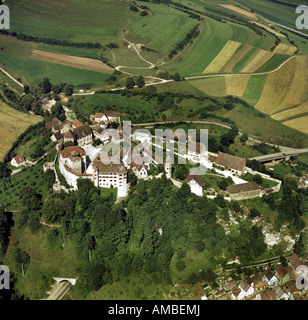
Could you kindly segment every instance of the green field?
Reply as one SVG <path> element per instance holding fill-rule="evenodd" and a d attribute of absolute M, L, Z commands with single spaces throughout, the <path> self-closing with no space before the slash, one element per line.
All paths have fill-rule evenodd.
<path fill-rule="evenodd" d="M 137 18 L 138 14 L 129 11 L 128 3 L 110 0 L 98 1 L 74 0 L 68 0 L 64 1 L 58 0 L 45 1 L 33 0 L 26 1 L 10 0 L 8 3 L 11 13 L 11 29 L 17 32 L 37 36 L 47 37 L 78 42 L 97 42 L 103 44 L 114 42 L 117 38 L 118 30 Z"/>
<path fill-rule="evenodd" d="M 246 100 L 250 103 L 255 104 L 259 99 L 262 93 L 263 89 L 263 87 L 267 78 L 267 75 L 261 75 L 259 76 L 251 76 L 249 80 L 242 98 Z"/>
<path fill-rule="evenodd" d="M 2 49 L 0 52 L 1 66 L 15 78 L 20 78 L 24 84 L 32 85 L 38 83 L 45 77 L 49 78 L 54 83 L 59 83 L 66 82 L 75 85 L 93 83 L 103 83 L 103 81 L 109 77 L 109 75 L 98 72 L 62 65 L 54 63 L 30 58 L 32 51 L 41 45 L 31 42 L 23 42 L 12 37 L 0 36 Z M 88 55 L 87 51 L 84 55 Z M 48 48 L 45 45 L 44 48 Z M 54 51 L 58 49 L 57 47 Z"/>
<path fill-rule="evenodd" d="M 292 5 L 285 5 L 280 2 L 280 3 L 274 1 L 264 0 L 253 0 L 248 3 L 244 0 L 238 0 L 238 2 L 251 9 L 254 9 L 256 13 L 260 14 L 266 18 L 291 28 L 296 29 L 295 22 L 299 15 L 295 11 L 296 7 L 301 4 L 302 5 L 306 5 L 308 4 L 307 0 L 305 0 L 298 2 L 292 2 Z M 301 32 L 307 33 L 304 28 Z"/>
<path fill-rule="evenodd" d="M 222 23 L 213 19 L 205 17 L 203 22 L 201 34 L 199 36 L 194 42 L 188 51 L 176 61 L 166 66 L 166 69 L 172 73 L 177 71 L 186 76 L 201 74 L 222 49 L 229 39 L 231 40 L 243 43 L 266 50 L 270 48 L 274 40 L 274 39 L 271 35 L 264 37 L 259 36 L 246 27 L 235 23 Z"/>
<path fill-rule="evenodd" d="M 147 8 L 148 7 L 154 15 L 139 18 L 127 27 L 128 32 L 137 35 L 141 35 L 138 40 L 145 44 L 145 46 L 159 52 L 164 55 L 167 55 L 185 36 L 198 22 L 197 20 L 191 18 L 186 14 L 169 7 L 160 5 L 161 4 L 146 3 Z M 136 1 L 140 5 L 144 5 L 145 3 Z"/>

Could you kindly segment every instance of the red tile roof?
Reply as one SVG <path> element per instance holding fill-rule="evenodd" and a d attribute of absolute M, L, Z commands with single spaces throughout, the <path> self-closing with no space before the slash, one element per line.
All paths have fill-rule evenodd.
<path fill-rule="evenodd" d="M 19 164 L 25 161 L 25 159 L 22 154 L 18 154 L 20 155 L 16 155 L 14 158 L 17 164 Z"/>
<path fill-rule="evenodd" d="M 61 156 L 64 158 L 68 158 L 72 152 L 76 153 L 77 152 L 80 156 L 84 156 L 85 154 L 85 153 L 80 147 L 76 146 L 69 146 L 71 147 L 66 147 L 66 148 L 60 151 Z"/>
<path fill-rule="evenodd" d="M 77 128 L 83 125 L 79 120 L 75 120 L 73 123 L 73 125 L 76 129 Z"/>
<path fill-rule="evenodd" d="M 219 153 L 216 159 L 215 163 L 224 167 L 227 169 L 232 169 L 236 170 L 243 171 L 246 165 L 246 162 L 244 158 L 237 157 L 226 153 L 220 152 Z"/>

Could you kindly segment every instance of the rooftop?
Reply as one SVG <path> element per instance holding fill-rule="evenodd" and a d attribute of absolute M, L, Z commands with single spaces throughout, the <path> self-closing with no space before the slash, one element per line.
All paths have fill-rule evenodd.
<path fill-rule="evenodd" d="M 235 194 L 243 192 L 258 190 L 260 190 L 263 188 L 257 184 L 253 181 L 250 182 L 244 183 L 239 184 L 231 185 L 227 187 L 227 191 L 231 194 Z"/>
<path fill-rule="evenodd" d="M 232 169 L 236 170 L 243 171 L 246 165 L 246 162 L 244 158 L 242 158 L 225 153 L 221 152 L 220 151 L 215 161 L 216 164 L 222 166 L 227 169 Z"/>

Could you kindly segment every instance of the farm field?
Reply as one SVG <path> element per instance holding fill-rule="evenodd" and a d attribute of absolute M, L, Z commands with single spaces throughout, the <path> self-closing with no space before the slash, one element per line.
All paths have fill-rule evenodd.
<path fill-rule="evenodd" d="M 94 147 L 102 148 L 101 138 L 95 134 L 104 128 L 120 128 L 120 124 L 113 121 L 106 111 L 120 112 L 122 121 L 130 121 L 132 129 L 145 128 L 155 135 L 155 129 L 196 130 L 197 142 L 203 129 L 208 129 L 208 150 L 217 153 L 222 152 L 247 159 L 292 148 L 308 148 L 308 39 L 268 23 L 260 15 L 292 27 L 296 18 L 294 0 L 26 0 L 4 0 L 10 7 L 11 27 L 8 31 L 0 30 L 0 152 L 0 167 L 4 168 L 0 182 L 0 203 L 7 212 L 0 211 L 0 262 L 9 266 L 12 273 L 10 298 L 44 299 L 55 277 L 76 278 L 77 282 L 67 291 L 63 300 L 178 300 L 223 299 L 233 292 L 222 292 L 219 287 L 232 278 L 236 281 L 265 270 L 267 261 L 281 260 L 291 250 L 301 252 L 307 240 L 297 241 L 299 232 L 304 231 L 301 219 L 308 223 L 308 213 L 304 212 L 306 194 L 288 177 L 307 174 L 308 154 L 262 165 L 258 161 L 246 165 L 283 181 L 279 193 L 264 189 L 265 197 L 226 202 L 226 186 L 238 182 L 237 177 L 270 189 L 277 184 L 245 172 L 243 176 L 234 173 L 234 179 L 225 179 L 233 170 L 225 170 L 225 177 L 213 168 L 198 177 L 204 180 L 203 193 L 214 197 L 197 197 L 186 182 L 180 189 L 163 175 L 160 179 L 140 179 L 134 167 L 127 167 L 127 180 L 120 178 L 120 183 L 130 183 L 126 198 L 117 197 L 117 188 L 96 188 L 91 181 L 102 182 L 99 177 L 100 166 L 93 161 Z M 66 187 L 76 176 L 78 190 L 58 193 L 53 186 L 55 178 L 52 170 L 44 172 L 46 162 L 54 161 L 60 184 Z M 181 167 L 176 154 L 171 176 L 181 182 L 188 181 L 189 168 L 200 165 L 192 162 Z M 37 162 L 13 172 L 9 161 L 14 153 L 24 155 L 27 160 Z M 73 144 L 81 146 L 87 154 L 80 158 L 80 152 L 70 152 L 68 163 L 61 149 Z M 94 124 L 91 114 L 106 113 L 109 121 Z M 165 170 L 163 166 L 151 167 L 147 174 L 153 176 Z M 82 147 L 80 138 L 90 133 L 92 142 Z M 75 129 L 76 119 L 92 127 Z M 51 120 L 56 117 L 64 124 L 55 127 Z M 236 257 L 240 257 L 240 265 L 228 265 Z M 63 159 L 67 174 L 58 166 Z M 179 141 L 174 141 L 175 151 L 179 153 Z M 112 171 L 111 179 L 118 178 Z M 70 133 L 74 142 L 68 142 Z M 281 238 L 275 241 L 277 232 Z M 256 267 L 257 262 L 265 265 Z"/>
<path fill-rule="evenodd" d="M 256 15 L 253 13 L 243 9 L 237 6 L 225 4 L 219 4 L 219 6 L 221 6 L 225 8 L 233 11 L 251 19 L 257 19 Z"/>
<path fill-rule="evenodd" d="M 22 83 L 30 85 L 38 83 L 42 78 L 47 77 L 54 83 L 66 82 L 74 85 L 103 82 L 109 76 L 108 74 L 95 71 L 82 69 L 57 63 L 53 62 L 36 59 L 31 58 L 32 53 L 39 44 L 31 42 L 24 42 L 11 37 L 0 35 L 1 47 L 3 48 L 0 52 L 0 66 L 2 67 L 14 77 L 21 79 Z"/>
<path fill-rule="evenodd" d="M 9 3 L 11 14 L 11 27 L 18 33 L 22 33 L 34 36 L 48 37 L 52 38 L 77 42 L 89 42 L 105 44 L 113 42 L 117 39 L 118 30 L 139 17 L 137 14 L 129 10 L 128 4 L 124 2 L 110 0 L 98 1 L 72 0 L 61 1 L 61 0 L 42 1 L 36 0 L 25 1 L 21 2 L 17 0 L 10 0 Z"/>
<path fill-rule="evenodd" d="M 2 161 L 6 153 L 10 148 L 11 144 L 17 139 L 20 134 L 26 130 L 30 126 L 42 120 L 37 117 L 14 110 L 3 102 L 0 100 L 0 135 L 1 139 L 0 144 L 0 161 Z"/>
<path fill-rule="evenodd" d="M 63 54 L 58 53 L 34 49 L 30 57 L 32 59 L 36 59 L 55 63 L 82 69 L 105 73 L 106 74 L 110 74 L 115 70 L 102 62 L 98 60 L 83 57 L 79 57 Z"/>
<path fill-rule="evenodd" d="M 298 116 L 298 118 L 283 122 L 285 125 L 306 133 L 306 129 L 304 128 L 305 117 L 301 118 L 300 116 L 308 111 L 307 106 L 308 94 L 306 89 L 308 85 L 308 78 L 307 74 L 308 56 L 300 56 L 291 59 L 278 70 L 266 75 L 238 76 L 234 75 L 219 77 L 202 79 L 190 81 L 191 84 L 204 93 L 218 97 L 230 95 L 238 96 L 250 103 L 255 104 L 255 108 L 273 117 L 273 119 L 281 121 L 290 117 Z M 298 128 L 295 124 L 297 120 L 299 124 Z"/>
<path fill-rule="evenodd" d="M 277 1 L 256 0 L 248 2 L 244 0 L 237 0 L 237 2 L 250 9 L 254 9 L 256 13 L 260 14 L 266 18 L 291 28 L 295 28 L 295 22 L 298 16 L 295 11 L 295 8 L 300 4 L 307 4 L 307 2 L 287 4 L 282 4 L 281 2 Z M 307 33 L 307 30 L 303 30 L 304 33 Z"/>
<path fill-rule="evenodd" d="M 132 34 L 136 38 L 130 38 L 136 43 L 143 43 L 148 48 L 161 53 L 163 56 L 168 55 L 171 50 L 175 47 L 177 43 L 181 41 L 185 36 L 198 22 L 197 20 L 189 18 L 189 16 L 185 13 L 166 6 L 162 6 L 159 4 L 147 3 L 146 5 L 153 14 L 151 16 L 147 16 L 143 18 L 139 18 L 129 25 L 125 30 Z M 140 5 L 144 5 L 144 2 L 136 1 Z"/>

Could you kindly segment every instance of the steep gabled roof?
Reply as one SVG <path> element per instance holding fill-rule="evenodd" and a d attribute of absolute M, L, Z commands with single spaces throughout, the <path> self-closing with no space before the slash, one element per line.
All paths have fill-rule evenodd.
<path fill-rule="evenodd" d="M 21 154 L 17 155 L 14 157 L 14 158 L 17 164 L 19 164 L 25 161 L 25 159 L 23 155 Z"/>
<path fill-rule="evenodd" d="M 61 156 L 64 158 L 68 158 L 72 153 L 75 154 L 77 153 L 78 155 L 82 156 L 86 155 L 84 151 L 80 147 L 76 146 L 70 146 L 60 151 Z"/>
<path fill-rule="evenodd" d="M 204 186 L 204 179 L 199 175 L 188 175 L 186 178 L 186 182 L 188 183 L 193 180 L 199 185 L 202 187 Z"/>
<path fill-rule="evenodd" d="M 232 185 L 231 185 L 227 187 L 227 191 L 231 194 L 235 194 L 243 192 L 258 190 L 262 190 L 262 187 L 257 184 L 253 181 L 245 183 L 238 184 Z"/>
<path fill-rule="evenodd" d="M 87 136 L 92 134 L 92 131 L 88 124 L 84 124 L 86 125 L 83 125 L 74 129 L 73 130 L 77 137 L 77 139 L 79 139 Z"/>
<path fill-rule="evenodd" d="M 52 120 L 45 123 L 45 127 L 48 131 L 49 130 L 56 126 L 59 126 L 63 123 L 59 120 L 60 119 L 54 118 Z"/>
<path fill-rule="evenodd" d="M 69 130 L 65 133 L 64 138 L 69 139 L 74 139 L 75 137 L 75 133 L 71 130 Z"/>
<path fill-rule="evenodd" d="M 215 162 L 216 164 L 224 167 L 227 169 L 232 169 L 242 171 L 244 170 L 246 163 L 245 165 L 246 162 L 244 158 L 237 157 L 226 153 L 220 152 L 219 153 Z"/>
<path fill-rule="evenodd" d="M 72 125 L 76 128 L 83 126 L 83 125 L 79 120 L 75 120 Z"/>
<path fill-rule="evenodd" d="M 297 255 L 297 254 L 294 253 L 290 259 L 289 261 L 292 267 L 295 269 L 300 265 L 303 265 L 302 261 L 301 261 Z"/>
<path fill-rule="evenodd" d="M 105 164 L 105 163 L 101 161 L 100 157 L 96 157 L 94 161 L 93 159 L 93 169 L 103 173 L 116 173 L 123 174 L 127 172 L 127 171 L 123 164 L 113 164 L 115 163 Z"/>
<path fill-rule="evenodd" d="M 120 117 L 121 115 L 121 113 L 120 112 L 110 111 L 105 111 L 105 115 L 109 118 L 110 117 Z"/>

